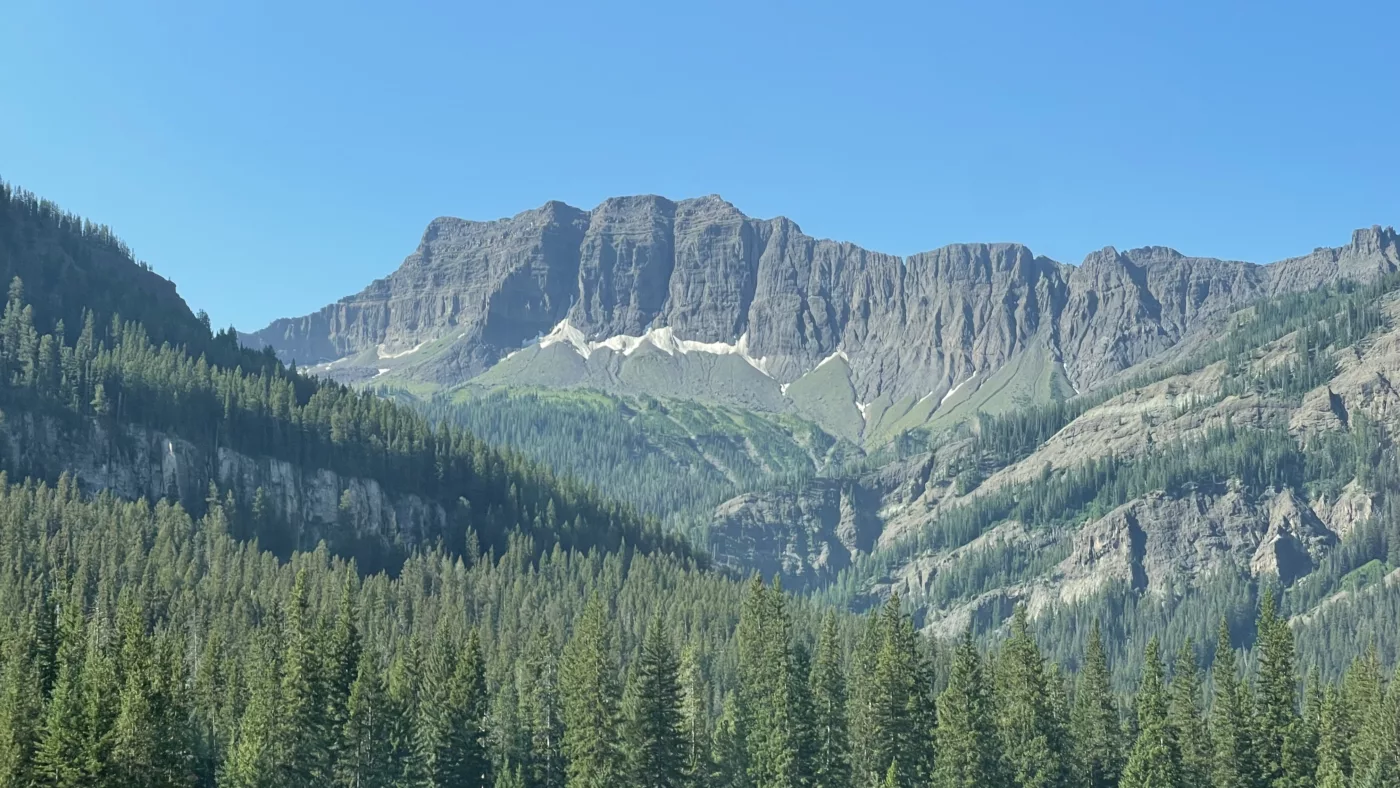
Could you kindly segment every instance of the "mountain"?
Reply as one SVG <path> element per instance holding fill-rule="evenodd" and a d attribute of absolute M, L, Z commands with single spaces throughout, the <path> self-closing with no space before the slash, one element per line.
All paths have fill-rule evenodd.
<path fill-rule="evenodd" d="M 1186 256 L 1167 248 L 1101 249 L 1076 266 L 1054 262 L 1018 244 L 958 244 L 904 259 L 806 235 L 789 219 L 753 220 L 716 196 L 682 201 L 645 196 L 609 199 L 589 212 L 555 202 L 498 222 L 435 219 L 400 269 L 357 294 L 304 317 L 282 319 L 242 339 L 252 347 L 270 346 L 283 358 L 350 382 L 373 380 L 429 388 L 459 384 L 580 386 L 630 394 L 706 399 L 767 412 L 793 412 L 813 418 L 829 431 L 855 440 L 884 437 L 922 423 L 953 396 L 973 401 L 960 415 L 1073 396 L 1175 345 L 1193 331 L 1258 297 L 1308 289 L 1341 276 L 1366 280 L 1400 266 L 1400 242 L 1391 228 L 1358 230 L 1348 245 L 1265 266 Z"/>
<path fill-rule="evenodd" d="M 626 785 L 868 788 L 903 785 L 1393 785 L 1400 770 L 1400 684 L 1383 678 L 1400 642 L 1400 545 L 1392 377 L 1400 363 L 1400 274 L 1338 282 L 1231 310 L 1211 337 L 1193 337 L 1085 394 L 959 422 L 927 423 L 851 462 L 852 446 L 797 418 L 707 403 L 579 391 L 457 390 L 408 407 L 372 392 L 308 377 L 208 326 L 106 234 L 51 210 L 20 230 L 11 270 L 32 274 L 11 288 L 0 331 L 0 786 L 497 786 Z M 642 475 L 676 466 L 725 470 L 737 485 L 743 465 L 769 467 L 769 486 L 721 504 L 716 545 L 800 582 L 829 570 L 803 597 L 720 571 L 634 513 L 456 426 L 482 401 L 478 422 L 568 467 L 604 455 Z M 741 356 L 687 344 L 666 327 L 645 342 L 666 355 Z M 581 358 L 595 349 L 566 327 L 560 340 Z M 663 508 L 675 503 L 642 482 L 628 489 Z M 112 253 L 99 268 L 82 252 L 94 238 Z M 104 283 L 89 294 L 53 268 Z M 66 253 L 44 257 L 39 227 Z M 855 368 L 835 354 L 815 374 Z M 706 502 L 719 485 L 705 482 L 690 503 Z"/>

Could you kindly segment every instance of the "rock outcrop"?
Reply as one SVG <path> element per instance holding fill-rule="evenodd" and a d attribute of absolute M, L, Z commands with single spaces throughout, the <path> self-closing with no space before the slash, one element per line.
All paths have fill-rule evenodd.
<path fill-rule="evenodd" d="M 373 479 L 343 476 L 327 469 L 305 469 L 277 458 L 248 456 L 225 448 L 200 447 L 179 437 L 135 426 L 112 427 L 96 421 L 73 425 L 28 412 L 9 414 L 0 422 L 0 461 L 13 478 L 32 477 L 53 481 L 66 472 L 86 494 L 109 493 L 125 499 L 170 500 L 196 512 L 203 511 L 211 483 L 234 495 L 242 506 L 250 505 L 256 492 L 261 488 L 268 515 L 278 522 L 287 547 L 310 549 L 320 541 L 390 545 L 399 540 L 421 544 L 445 532 L 447 513 L 439 503 L 415 495 L 391 493 Z"/>

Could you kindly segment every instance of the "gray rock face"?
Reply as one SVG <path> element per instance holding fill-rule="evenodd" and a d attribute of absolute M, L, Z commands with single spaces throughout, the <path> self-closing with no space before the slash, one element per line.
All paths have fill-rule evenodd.
<path fill-rule="evenodd" d="M 712 551 L 717 564 L 739 568 L 746 572 L 757 571 L 767 577 L 780 573 L 788 587 L 795 589 L 833 579 L 840 570 L 847 568 L 856 554 L 870 551 L 882 525 L 870 512 L 873 494 L 856 484 L 820 479 L 795 487 L 784 487 L 761 494 L 741 495 L 722 504 L 714 514 Z"/>
<path fill-rule="evenodd" d="M 175 436 L 135 426 L 114 431 L 94 422 L 79 431 L 58 425 L 54 420 L 27 412 L 13 414 L 0 425 L 0 459 L 13 475 L 56 479 L 60 473 L 69 473 L 82 491 L 94 495 L 106 491 L 124 499 L 171 500 L 198 512 L 212 482 L 236 495 L 242 505 L 249 505 L 257 489 L 262 488 L 271 514 L 295 529 L 294 542 L 309 548 L 322 539 L 333 540 L 351 528 L 355 540 L 381 539 L 388 545 L 397 537 L 421 542 L 443 532 L 448 515 L 439 503 L 414 495 L 392 495 L 372 479 L 345 477 L 325 469 L 308 470 L 275 458 L 249 456 L 223 448 L 214 453 Z"/>
<path fill-rule="evenodd" d="M 567 320 L 591 342 L 670 326 L 676 339 L 734 344 L 745 336 L 749 353 L 780 383 L 790 383 L 840 348 L 849 356 L 852 383 L 861 402 L 944 391 L 977 372 L 990 372 L 1033 342 L 1045 342 L 1081 390 L 1172 346 L 1191 330 L 1260 295 L 1307 288 L 1339 276 L 1364 278 L 1400 267 L 1400 244 L 1393 229 L 1357 230 L 1351 244 L 1268 266 L 1185 256 L 1166 248 L 1096 251 L 1078 267 L 1057 263 L 1016 244 L 958 244 L 904 259 L 806 235 L 790 219 L 752 220 L 718 197 L 674 201 L 645 195 L 611 199 L 587 212 L 555 202 L 498 222 L 434 219 L 416 250 L 397 271 L 355 295 L 301 318 L 279 320 L 244 340 L 251 345 L 271 345 L 284 359 L 313 364 L 360 356 L 332 371 L 347 378 L 374 374 L 375 360 L 410 353 L 432 341 L 436 349 L 413 362 L 412 376 L 440 383 L 463 382 Z"/>

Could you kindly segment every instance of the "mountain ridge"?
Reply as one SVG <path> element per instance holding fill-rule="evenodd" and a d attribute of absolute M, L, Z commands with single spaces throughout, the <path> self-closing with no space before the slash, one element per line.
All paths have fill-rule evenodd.
<path fill-rule="evenodd" d="M 310 315 L 280 319 L 243 339 L 247 344 L 272 346 L 284 360 L 325 365 L 318 371 L 353 383 L 387 373 L 441 387 L 472 380 L 521 348 L 537 344 L 565 322 L 589 341 L 640 336 L 663 327 L 685 342 L 739 345 L 766 362 L 759 370 L 782 385 L 790 384 L 838 351 L 846 353 L 859 402 L 890 404 L 947 393 L 974 375 L 990 373 L 1030 345 L 1045 344 L 1075 389 L 1084 390 L 1165 349 L 1231 308 L 1265 295 L 1313 287 L 1338 276 L 1365 279 L 1400 267 L 1400 244 L 1393 229 L 1375 226 L 1354 232 L 1350 243 L 1265 265 L 1190 256 L 1162 246 L 1098 250 L 1078 265 L 1060 263 L 1017 243 L 955 244 L 905 257 L 870 251 L 851 243 L 808 237 L 791 218 L 753 219 L 716 195 L 675 201 L 656 196 L 609 198 L 588 212 L 557 201 L 489 223 L 441 216 L 429 223 L 416 249 L 395 272 Z"/>

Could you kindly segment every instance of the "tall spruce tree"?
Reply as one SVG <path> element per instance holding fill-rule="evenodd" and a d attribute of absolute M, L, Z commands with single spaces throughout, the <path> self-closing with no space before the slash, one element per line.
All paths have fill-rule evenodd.
<path fill-rule="evenodd" d="M 745 744 L 745 769 L 753 788 L 793 788 L 800 783 L 798 720 L 794 716 L 794 689 L 802 683 L 795 681 L 790 626 L 785 607 L 785 597 L 778 586 L 769 590 L 756 576 L 751 583 L 742 605 L 737 636 L 739 656 L 739 688 L 736 732 Z"/>
<path fill-rule="evenodd" d="M 684 784 L 689 788 L 704 788 L 709 771 L 712 740 L 710 717 L 710 690 L 703 671 L 702 661 L 697 648 L 692 645 L 687 647 L 683 653 L 681 662 L 682 708 L 682 735 L 685 747 L 684 770 Z"/>
<path fill-rule="evenodd" d="M 1319 741 L 1315 784 L 1320 788 L 1345 788 L 1349 783 L 1350 764 L 1348 727 L 1344 721 L 1345 714 L 1337 691 L 1329 686 L 1324 692 L 1319 721 Z"/>
<path fill-rule="evenodd" d="M 1029 630 L 1028 614 L 1024 606 L 1018 606 L 1013 615 L 1011 634 L 1002 648 L 996 671 L 996 717 L 999 747 L 1006 775 L 1017 788 L 1057 788 L 1067 781 L 1065 753 L 1060 750 L 1065 737 L 1053 708 L 1047 682 L 1045 661 Z"/>
<path fill-rule="evenodd" d="M 628 763 L 628 784 L 644 788 L 682 788 L 685 781 L 686 743 L 682 728 L 682 690 L 679 678 L 679 667 L 663 620 L 657 615 L 647 627 L 639 660 L 633 670 L 627 696 L 627 711 L 623 735 Z"/>
<path fill-rule="evenodd" d="M 1141 682 L 1137 696 L 1138 735 L 1127 760 L 1120 784 L 1123 788 L 1178 788 L 1181 784 L 1180 756 L 1168 718 L 1168 709 L 1159 644 L 1154 637 L 1147 645 Z"/>
<path fill-rule="evenodd" d="M 1256 717 L 1257 722 L 1259 775 L 1264 785 L 1281 787 L 1286 785 L 1288 776 L 1284 761 L 1297 714 L 1296 687 L 1298 682 L 1294 661 L 1293 634 L 1286 621 L 1278 615 L 1274 596 L 1271 590 L 1265 592 L 1259 615 L 1257 644 L 1259 664 L 1257 684 L 1258 690 Z"/>
<path fill-rule="evenodd" d="M 1227 620 L 1221 619 L 1216 654 L 1212 670 L 1214 693 L 1210 730 L 1212 738 L 1213 756 L 1211 780 L 1213 788 L 1252 788 L 1256 785 L 1257 770 L 1255 765 L 1250 706 L 1246 689 L 1241 682 Z"/>
<path fill-rule="evenodd" d="M 612 788 L 626 781 L 625 763 L 619 739 L 620 717 L 617 686 L 618 672 L 613 638 L 604 601 L 596 592 L 587 604 L 565 649 L 561 670 L 561 683 L 563 690 L 564 730 L 563 750 L 567 763 L 567 787 L 572 788 Z"/>
<path fill-rule="evenodd" d="M 939 697 L 937 705 L 936 756 L 932 785 L 936 788 L 1001 788 L 1007 784 L 1003 779 L 997 751 L 996 730 L 992 706 L 992 693 L 984 674 L 983 664 L 969 627 L 956 651 L 947 686 Z"/>
<path fill-rule="evenodd" d="M 1169 723 L 1172 737 L 1178 747 L 1180 758 L 1180 785 L 1184 788 L 1209 788 L 1212 754 L 1203 714 L 1200 670 L 1192 641 L 1188 638 L 1177 655 L 1170 690 Z"/>
<path fill-rule="evenodd" d="M 1075 784 L 1087 788 L 1116 788 L 1124 761 L 1124 749 L 1122 741 L 1122 728 L 1112 687 L 1110 670 L 1099 626 L 1096 619 L 1092 625 L 1072 712 L 1072 765 Z"/>
<path fill-rule="evenodd" d="M 393 756 L 391 715 L 392 709 L 375 655 L 368 650 L 361 650 L 346 706 L 346 719 L 339 733 L 333 783 L 339 788 L 367 788 L 390 785 L 398 772 Z"/>
<path fill-rule="evenodd" d="M 841 646 L 835 613 L 829 610 L 824 618 L 810 680 L 816 724 L 816 747 L 812 764 L 813 788 L 845 788 L 850 785 L 851 773 L 847 727 L 846 684 L 841 662 Z"/>

